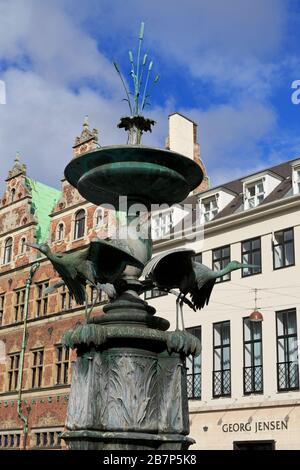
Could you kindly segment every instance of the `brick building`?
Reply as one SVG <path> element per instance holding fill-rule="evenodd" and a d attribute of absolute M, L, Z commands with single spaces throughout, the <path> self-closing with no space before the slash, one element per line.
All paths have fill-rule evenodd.
<path fill-rule="evenodd" d="M 76 352 L 63 349 L 61 343 L 62 334 L 76 323 L 83 320 L 84 308 L 75 304 L 63 288 L 46 296 L 44 292 L 47 286 L 59 280 L 49 261 L 35 250 L 28 247 L 26 243 L 47 241 L 53 251 L 67 251 L 80 250 L 94 236 L 104 236 L 108 226 L 108 215 L 106 211 L 84 200 L 74 188 L 63 178 L 60 191 L 35 181 L 28 176 L 26 167 L 17 156 L 7 178 L 5 190 L 0 205 L 0 449 L 23 448 L 59 448 L 65 445 L 60 442 L 59 434 L 63 429 L 67 408 L 71 377 L 72 363 L 76 357 Z M 197 161 L 204 171 L 196 138 L 196 124 L 175 112 L 169 119 L 169 135 L 166 145 L 172 150 L 176 150 Z M 97 129 L 90 130 L 86 117 L 80 137 L 76 138 L 73 148 L 74 159 L 82 153 L 99 147 Z M 26 285 L 30 269 L 37 260 L 40 264 L 29 287 L 28 308 L 28 331 L 23 368 L 21 351 L 26 305 Z M 94 314 L 99 314 L 106 299 L 104 294 L 94 310 Z M 21 394 L 22 406 L 18 417 L 18 405 L 19 381 L 22 376 Z M 23 422 L 20 418 L 21 413 L 28 421 L 28 433 L 24 432 Z M 208 180 L 206 175 L 200 189 L 207 190 Z M 94 291 L 89 287 L 89 301 L 93 300 Z"/>

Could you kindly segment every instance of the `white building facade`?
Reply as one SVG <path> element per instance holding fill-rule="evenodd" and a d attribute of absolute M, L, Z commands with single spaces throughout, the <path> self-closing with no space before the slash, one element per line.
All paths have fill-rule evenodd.
<path fill-rule="evenodd" d="M 222 269 L 229 261 L 236 260 L 258 266 L 254 268 L 234 271 L 215 284 L 208 307 L 196 312 L 184 307 L 185 327 L 200 338 L 202 349 L 201 356 L 188 361 L 187 366 L 191 435 L 196 441 L 193 449 L 300 449 L 300 400 L 298 355 L 300 332 L 300 190 L 299 180 L 300 160 L 295 159 L 216 188 L 212 188 L 189 197 L 186 202 L 193 206 L 183 213 L 183 217 L 190 209 L 196 213 L 193 223 L 182 230 L 182 224 L 173 224 L 170 232 L 166 233 L 166 223 L 162 231 L 156 226 L 157 235 L 154 245 L 154 254 L 180 247 L 193 249 L 201 262 L 212 269 Z M 157 313 L 170 321 L 171 329 L 175 329 L 175 297 L 165 295 L 153 297 L 149 291 L 146 296 L 148 302 L 157 309 Z M 263 316 L 263 322 L 251 322 L 248 317 L 255 309 L 255 295 L 257 299 L 257 308 Z M 168 225 L 173 221 L 169 216 Z"/>

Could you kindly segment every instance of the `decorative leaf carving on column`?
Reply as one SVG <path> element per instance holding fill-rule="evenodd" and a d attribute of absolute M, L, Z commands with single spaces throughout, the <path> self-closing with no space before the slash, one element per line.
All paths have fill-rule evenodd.
<path fill-rule="evenodd" d="M 157 416 L 156 393 L 155 391 L 157 383 L 156 374 L 156 358 L 133 355 L 112 355 L 110 359 L 109 388 L 110 401 L 108 406 L 110 411 L 110 419 L 113 415 L 115 429 L 122 429 L 125 425 L 127 429 L 138 430 L 142 428 L 153 429 L 157 429 Z"/>

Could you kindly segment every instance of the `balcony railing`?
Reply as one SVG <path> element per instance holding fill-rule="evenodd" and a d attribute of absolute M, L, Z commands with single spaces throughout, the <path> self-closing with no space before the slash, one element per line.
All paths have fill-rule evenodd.
<path fill-rule="evenodd" d="M 188 398 L 191 399 L 201 399 L 201 373 L 196 373 L 194 374 L 187 374 L 187 390 Z"/>
<path fill-rule="evenodd" d="M 263 391 L 263 366 L 261 365 L 257 365 L 255 366 L 250 366 L 244 367 L 244 394 L 258 393 L 262 393 Z"/>
<path fill-rule="evenodd" d="M 230 369 L 226 370 L 213 371 L 213 395 L 216 399 L 216 397 L 229 396 L 231 395 L 231 373 Z"/>
<path fill-rule="evenodd" d="M 296 390 L 299 389 L 299 367 L 297 361 L 289 361 L 277 363 L 277 369 L 278 391 Z"/>

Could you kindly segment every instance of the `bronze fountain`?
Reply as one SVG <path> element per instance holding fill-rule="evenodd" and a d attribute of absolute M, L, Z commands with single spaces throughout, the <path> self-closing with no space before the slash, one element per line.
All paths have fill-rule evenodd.
<path fill-rule="evenodd" d="M 77 359 L 74 367 L 65 430 L 62 436 L 70 449 L 125 450 L 135 449 L 156 450 L 186 450 L 194 441 L 189 436 L 188 404 L 185 360 L 189 354 L 199 355 L 200 347 L 197 339 L 185 331 L 167 331 L 170 325 L 167 320 L 155 315 L 155 309 L 139 297 L 147 288 L 156 286 L 141 279 L 143 268 L 150 261 L 152 254 L 152 241 L 148 230 L 131 239 L 97 240 L 101 244 L 110 245 L 128 260 L 128 254 L 139 262 L 129 264 L 113 281 L 116 294 L 110 302 L 103 307 L 104 315 L 96 316 L 66 332 L 63 338 L 64 345 L 77 349 Z M 118 65 L 114 64 L 124 84 L 131 115 L 122 119 L 118 126 L 128 131 L 128 144 L 103 147 L 86 153 L 74 158 L 65 168 L 65 177 L 87 200 L 97 205 L 110 204 L 120 211 L 124 210 L 120 205 L 120 196 L 127 198 L 127 226 L 138 227 L 145 211 L 151 211 L 152 204 L 174 204 L 182 201 L 201 183 L 203 176 L 201 169 L 195 162 L 177 153 L 164 149 L 148 147 L 141 144 L 142 133 L 150 131 L 154 121 L 145 118 L 142 113 L 147 103 L 147 87 L 153 66 L 146 53 L 141 60 L 141 47 L 145 28 L 142 22 L 136 67 L 130 50 L 131 75 L 134 86 L 134 98 L 132 103 Z M 145 90 L 141 93 L 143 72 L 145 79 Z M 143 208 L 136 211 L 129 212 L 134 205 Z M 110 256 L 115 256 L 110 249 Z M 159 79 L 156 75 L 154 83 Z"/>

